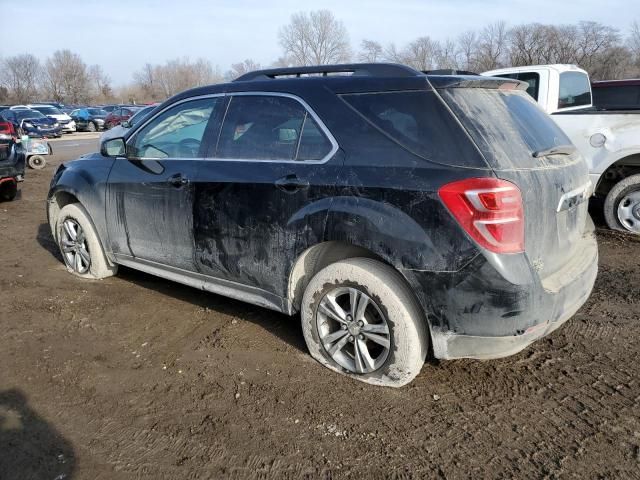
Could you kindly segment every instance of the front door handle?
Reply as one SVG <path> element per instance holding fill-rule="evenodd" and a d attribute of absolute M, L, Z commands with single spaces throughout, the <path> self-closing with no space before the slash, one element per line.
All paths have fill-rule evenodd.
<path fill-rule="evenodd" d="M 167 179 L 167 183 L 176 188 L 180 188 L 188 184 L 190 180 L 186 177 L 179 173 L 172 176 Z"/>
<path fill-rule="evenodd" d="M 274 181 L 277 188 L 287 193 L 294 193 L 309 188 L 309 183 L 307 180 L 298 178 L 295 174 L 291 174 Z"/>

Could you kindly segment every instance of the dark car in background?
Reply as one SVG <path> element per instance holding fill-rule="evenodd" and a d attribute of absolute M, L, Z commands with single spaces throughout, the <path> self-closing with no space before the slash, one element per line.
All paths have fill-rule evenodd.
<path fill-rule="evenodd" d="M 598 249 L 588 208 L 589 179 L 587 165 L 565 135 L 525 92 L 526 84 L 517 80 L 467 76 L 428 75 L 402 65 L 357 64 L 265 70 L 249 73 L 230 83 L 203 87 L 180 93 L 156 108 L 142 122 L 102 144 L 101 151 L 61 165 L 53 176 L 47 202 L 49 224 L 68 270 L 81 278 L 102 278 L 115 274 L 118 264 L 292 315 L 300 313 L 303 334 L 311 355 L 323 365 L 364 382 L 395 387 L 409 383 L 422 368 L 428 351 L 438 359 L 469 358 L 487 359 L 512 355 L 561 326 L 584 304 L 593 287 L 597 271 Z"/>
<path fill-rule="evenodd" d="M 109 139 L 124 136 L 127 130 L 133 127 L 146 118 L 159 104 L 153 104 L 141 108 L 131 117 L 127 120 L 105 132 L 101 135 L 100 140 L 101 143 Z"/>
<path fill-rule="evenodd" d="M 593 104 L 596 108 L 606 110 L 640 110 L 640 79 L 628 79 L 624 80 L 595 81 L 591 83 L 592 88 Z"/>
<path fill-rule="evenodd" d="M 137 106 L 120 106 L 122 107 L 117 107 L 110 112 L 108 114 L 105 119 L 104 126 L 105 129 L 109 129 L 117 125 L 118 125 L 132 117 L 135 113 L 139 111 L 143 107 Z"/>
<path fill-rule="evenodd" d="M 33 137 L 60 137 L 62 134 L 62 128 L 56 120 L 45 115 L 35 110 L 24 108 L 18 109 L 11 109 L 0 111 L 0 117 L 6 121 L 11 122 L 18 136 L 23 133 Z"/>
<path fill-rule="evenodd" d="M 0 201 L 8 201 L 12 200 L 16 197 L 18 190 L 18 183 L 24 180 L 25 166 L 26 161 L 25 153 L 18 142 L 17 133 L 12 122 L 3 121 L 0 117 Z"/>
<path fill-rule="evenodd" d="M 73 110 L 70 114 L 71 118 L 75 121 L 77 130 L 94 132 L 104 128 L 105 120 L 108 114 L 106 111 L 99 108 L 90 107 Z"/>

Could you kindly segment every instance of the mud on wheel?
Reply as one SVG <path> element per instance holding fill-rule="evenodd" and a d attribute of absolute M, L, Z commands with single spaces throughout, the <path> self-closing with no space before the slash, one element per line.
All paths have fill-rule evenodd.
<path fill-rule="evenodd" d="M 397 387 L 407 384 L 420 372 L 428 349 L 429 339 L 426 321 L 416 300 L 404 279 L 392 268 L 378 261 L 366 258 L 354 258 L 334 263 L 324 268 L 311 279 L 303 297 L 301 317 L 304 336 L 311 355 L 326 367 L 367 383 Z"/>
<path fill-rule="evenodd" d="M 28 158 L 28 166 L 33 169 L 43 169 L 46 165 L 46 160 L 44 156 L 38 155 L 33 155 Z"/>
<path fill-rule="evenodd" d="M 56 223 L 56 240 L 68 271 L 80 277 L 98 279 L 110 276 L 117 272 L 117 266 L 110 265 L 105 255 L 98 237 L 88 214 L 80 204 L 75 203 L 67 205 L 60 210 Z"/>

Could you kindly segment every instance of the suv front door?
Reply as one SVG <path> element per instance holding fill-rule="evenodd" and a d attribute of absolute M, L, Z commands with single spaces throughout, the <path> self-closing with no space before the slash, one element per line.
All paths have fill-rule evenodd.
<path fill-rule="evenodd" d="M 168 108 L 143 125 L 127 140 L 127 158 L 117 158 L 109 175 L 107 194 L 107 223 L 111 249 L 120 260 L 134 259 L 172 267 L 187 271 L 196 271 L 194 260 L 193 220 L 194 179 L 197 172 L 198 161 L 203 157 L 211 139 L 217 139 L 217 133 L 210 130 L 215 127 L 218 107 L 222 102 L 222 97 L 208 97 L 183 102 Z"/>
<path fill-rule="evenodd" d="M 289 270 L 297 255 L 307 247 L 321 241 L 330 199 L 334 195 L 342 159 L 336 142 L 318 118 L 301 102 L 291 96 L 274 94 L 233 94 L 230 98 L 217 144 L 200 164 L 194 209 L 194 223 L 197 266 L 203 274 L 258 288 L 281 297 L 285 294 Z"/>

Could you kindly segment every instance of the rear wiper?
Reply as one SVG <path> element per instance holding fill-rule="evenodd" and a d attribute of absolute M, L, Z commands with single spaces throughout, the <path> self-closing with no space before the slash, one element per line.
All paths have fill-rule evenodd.
<path fill-rule="evenodd" d="M 549 148 L 540 150 L 533 152 L 532 156 L 535 158 L 545 157 L 551 155 L 570 155 L 576 151 L 576 147 L 572 145 L 560 145 L 554 146 Z"/>

